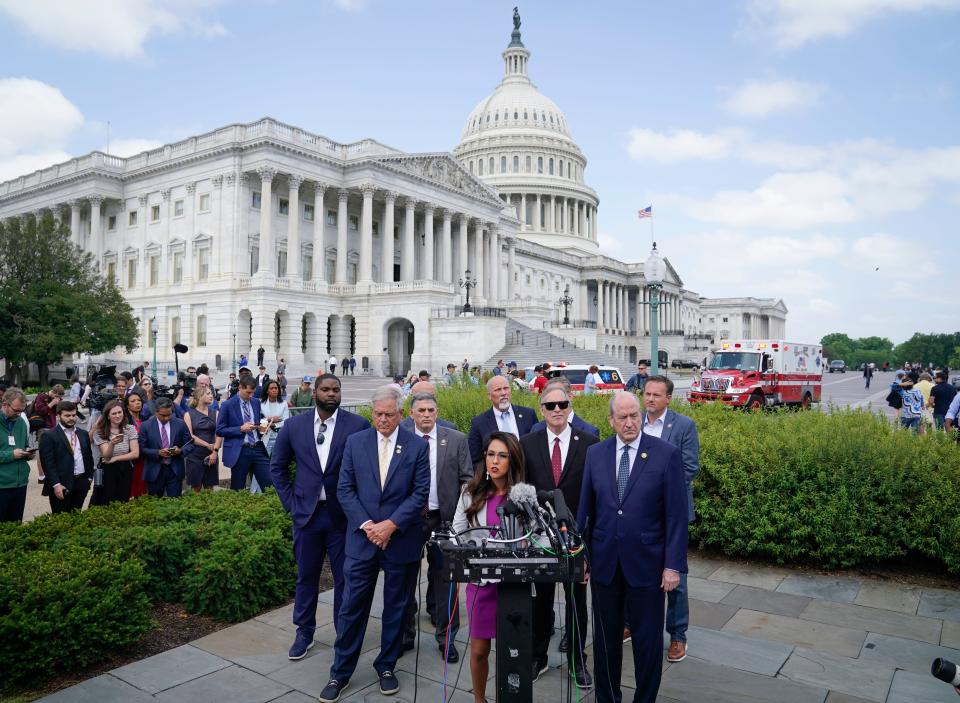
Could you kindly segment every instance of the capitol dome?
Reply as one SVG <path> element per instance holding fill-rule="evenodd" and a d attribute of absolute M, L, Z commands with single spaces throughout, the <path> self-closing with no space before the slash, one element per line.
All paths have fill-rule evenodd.
<path fill-rule="evenodd" d="M 596 219 L 598 200 L 596 193 L 583 181 L 586 158 L 573 140 L 566 117 L 553 101 L 539 91 L 529 78 L 528 69 L 530 53 L 520 40 L 519 17 L 515 17 L 515 26 L 511 42 L 503 53 L 504 75 L 499 85 L 471 111 L 458 144 L 453 153 L 464 166 L 498 192 L 506 204 L 514 208 L 521 223 L 521 236 L 534 242 L 555 248 L 598 253 Z"/>

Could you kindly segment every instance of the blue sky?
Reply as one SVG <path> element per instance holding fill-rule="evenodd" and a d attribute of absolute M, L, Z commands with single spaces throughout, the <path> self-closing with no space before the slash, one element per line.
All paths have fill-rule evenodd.
<path fill-rule="evenodd" d="M 690 288 L 706 296 L 781 296 L 789 307 L 788 337 L 811 342 L 831 330 L 903 340 L 915 331 L 955 331 L 960 328 L 955 271 L 960 261 L 960 0 L 745 0 L 741 2 L 539 2 L 521 4 L 523 41 L 531 52 L 531 79 L 565 111 L 574 137 L 588 158 L 586 181 L 600 193 L 600 239 L 607 252 L 626 260 L 644 260 L 650 246 L 650 224 L 636 218 L 636 209 L 653 204 L 656 240 Z M 370 137 L 408 151 L 449 151 L 457 144 L 467 114 L 499 82 L 514 2 L 343 0 L 84 0 L 0 0 L 0 181 L 106 145 L 106 121 L 111 121 L 111 152 L 128 154 L 228 124 L 270 115 L 342 142 Z"/>

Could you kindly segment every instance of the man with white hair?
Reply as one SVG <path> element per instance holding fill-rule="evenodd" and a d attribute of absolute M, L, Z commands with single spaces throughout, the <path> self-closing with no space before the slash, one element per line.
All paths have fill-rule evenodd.
<path fill-rule="evenodd" d="M 486 385 L 491 408 L 472 419 L 468 442 L 472 462 L 476 465 L 480 460 L 484 441 L 492 432 L 499 431 L 510 433 L 519 438 L 529 433 L 538 419 L 536 413 L 532 408 L 511 405 L 511 386 L 506 376 L 498 375 L 490 378 Z"/>
<path fill-rule="evenodd" d="M 347 439 L 337 491 L 340 505 L 347 517 L 346 559 L 344 564 L 345 596 L 338 623 L 334 657 L 329 680 L 319 697 L 320 703 L 334 703 L 339 700 L 356 668 L 365 634 L 379 571 L 384 571 L 382 630 L 380 651 L 373 664 L 378 675 L 380 692 L 384 695 L 397 694 L 400 685 L 393 671 L 401 651 L 403 623 L 407 604 L 415 585 L 422 544 L 422 511 L 428 500 L 431 478 L 429 446 L 426 441 L 399 427 L 402 416 L 403 394 L 391 385 L 376 389 L 372 397 L 373 428 L 354 433 Z"/>

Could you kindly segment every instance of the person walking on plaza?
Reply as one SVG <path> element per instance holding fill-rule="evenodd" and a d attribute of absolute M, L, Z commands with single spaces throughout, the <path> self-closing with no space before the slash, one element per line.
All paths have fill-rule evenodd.
<path fill-rule="evenodd" d="M 497 509 L 506 503 L 511 487 L 525 480 L 525 459 L 518 440 L 513 434 L 497 431 L 487 436 L 481 449 L 482 463 L 477 465 L 473 478 L 464 487 L 458 503 L 452 527 L 454 534 L 460 534 L 469 529 L 483 526 L 498 527 L 502 524 Z M 467 585 L 465 599 L 469 623 L 470 667 L 475 703 L 486 703 L 485 695 L 488 675 L 491 640 L 496 637 L 497 605 L 497 585 L 491 582 Z M 492 537 L 499 535 L 495 529 L 485 533 L 478 530 L 465 533 L 464 541 L 478 544 L 485 534 Z"/>
<path fill-rule="evenodd" d="M 257 350 L 257 366 L 263 366 L 264 360 L 265 350 L 261 344 Z"/>
<path fill-rule="evenodd" d="M 627 382 L 624 390 L 642 394 L 644 385 L 648 377 L 647 368 L 646 363 L 640 362 L 638 365 L 638 370 Z"/>
<path fill-rule="evenodd" d="M 305 375 L 298 386 L 289 397 L 288 402 L 291 416 L 296 416 L 300 414 L 310 412 L 313 406 L 314 393 L 311 385 L 313 381 L 313 377 L 309 375 Z"/>
<path fill-rule="evenodd" d="M 276 372 L 278 376 L 285 375 L 286 371 L 286 367 L 285 358 L 281 357 L 278 364 Z"/>
<path fill-rule="evenodd" d="M 680 450 L 686 490 L 688 524 L 695 520 L 692 483 L 699 472 L 699 441 L 696 426 L 693 420 L 670 409 L 674 387 L 672 381 L 664 376 L 650 376 L 644 385 L 644 415 L 642 421 L 643 432 L 668 442 Z M 666 660 L 677 663 L 687 657 L 687 641 L 686 634 L 689 624 L 689 606 L 686 572 L 681 572 L 678 586 L 667 593 L 666 631 L 671 636 Z"/>
<path fill-rule="evenodd" d="M 90 505 L 106 505 L 113 502 L 125 502 L 129 500 L 134 462 L 140 457 L 139 446 L 138 429 L 127 422 L 126 413 L 121 400 L 113 399 L 105 404 L 103 412 L 91 434 L 93 442 L 99 453 L 99 466 L 102 471 L 102 485 L 93 489 Z"/>
<path fill-rule="evenodd" d="M 937 430 L 944 430 L 946 414 L 951 404 L 958 391 L 948 382 L 947 372 L 939 371 L 936 375 L 936 383 L 930 391 L 930 399 L 929 403 L 932 409 L 934 424 Z"/>
<path fill-rule="evenodd" d="M 688 503 L 679 448 L 642 431 L 641 403 L 635 394 L 623 391 L 611 396 L 609 422 L 616 435 L 588 449 L 577 521 L 585 530 L 593 604 L 594 678 L 597 703 L 612 703 L 622 701 L 621 687 L 624 615 L 633 627 L 632 643 L 635 685 L 634 703 L 655 703 L 661 679 L 664 615 L 664 592 L 670 593 L 679 583 L 681 574 L 686 572 Z"/>
<path fill-rule="evenodd" d="M 349 359 L 345 356 L 341 362 L 341 375 L 344 376 L 348 375 L 349 365 Z"/>
<path fill-rule="evenodd" d="M 333 703 L 339 699 L 356 668 L 368 622 L 378 574 L 384 572 L 381 644 L 379 653 L 373 663 L 379 679 L 379 689 L 382 695 L 395 695 L 400 689 L 393 669 L 400 654 L 406 605 L 415 586 L 422 545 L 422 511 L 428 500 L 430 481 L 429 447 L 425 441 L 399 427 L 402 416 L 402 395 L 391 387 L 385 386 L 376 390 L 372 397 L 373 428 L 352 434 L 346 444 L 337 495 L 348 522 L 344 570 L 346 591 L 339 619 L 330 679 L 319 698 L 322 703 Z"/>
<path fill-rule="evenodd" d="M 213 406 L 214 398 L 212 390 L 209 386 L 197 386 L 192 395 L 188 409 L 183 418 L 193 442 L 191 449 L 185 453 L 186 482 L 194 492 L 199 492 L 203 489 L 211 490 L 219 484 L 219 450 L 223 441 L 221 437 L 216 436 L 216 420 L 218 412 Z"/>
<path fill-rule="evenodd" d="M 239 367 L 243 367 L 248 366 L 248 358 L 246 354 L 242 353 L 241 354 L 238 361 L 238 365 Z"/>
<path fill-rule="evenodd" d="M 349 371 L 351 376 L 355 375 L 356 361 L 355 355 L 351 354 L 349 361 Z"/>
<path fill-rule="evenodd" d="M 48 496 L 52 513 L 76 511 L 81 509 L 90 487 L 94 466 L 91 444 L 89 434 L 77 426 L 77 406 L 69 401 L 61 401 L 57 408 L 57 422 L 54 428 L 44 433 L 40 440 L 39 453 L 45 469 L 45 482 L 41 495 Z"/>
<path fill-rule="evenodd" d="M 332 354 L 328 360 L 329 372 L 335 376 L 338 369 L 338 360 L 336 356 Z"/>
<path fill-rule="evenodd" d="M 449 606 L 449 584 L 442 580 L 442 557 L 438 546 L 426 544 L 432 533 L 441 531 L 442 524 L 453 522 L 462 485 L 473 479 L 475 471 L 470 459 L 466 435 L 454 429 L 441 426 L 438 420 L 437 399 L 433 392 L 418 392 L 411 395 L 410 410 L 414 433 L 429 444 L 430 470 L 430 484 L 428 498 L 424 512 L 423 541 L 427 550 L 427 610 L 435 627 L 435 638 L 441 656 L 449 663 L 460 661 L 455 642 L 460 622 L 458 605 Z M 415 594 L 411 593 L 402 649 L 412 649 L 415 641 L 417 604 Z M 401 424 L 402 429 L 406 424 L 406 418 Z"/>
<path fill-rule="evenodd" d="M 472 462 L 475 466 L 481 459 L 482 447 L 488 435 L 496 431 L 508 432 L 519 438 L 528 433 L 538 420 L 536 413 L 532 408 L 512 405 L 510 383 L 505 375 L 491 376 L 486 385 L 487 393 L 492 407 L 472 419 L 468 440 Z"/>
<path fill-rule="evenodd" d="M 291 515 L 293 526 L 293 543 L 297 569 L 293 622 L 297 629 L 295 640 L 288 653 L 290 660 L 301 660 L 313 645 L 320 578 L 324 559 L 328 555 L 334 582 L 334 628 L 337 632 L 344 591 L 343 571 L 347 521 L 338 499 L 337 490 L 344 448 L 349 437 L 370 427 L 369 421 L 360 416 L 341 409 L 341 381 L 333 374 L 322 374 L 316 379 L 313 400 L 315 409 L 295 416 L 285 422 L 278 435 L 270 463 L 271 476 L 284 509 Z M 296 477 L 291 481 L 291 467 L 296 464 Z"/>
<path fill-rule="evenodd" d="M 272 484 L 270 476 L 270 463 L 262 438 L 262 431 L 266 430 L 269 423 L 261 415 L 261 405 L 259 400 L 254 397 L 257 383 L 253 376 L 244 376 L 240 378 L 238 393 L 223 404 L 217 417 L 216 435 L 223 438 L 223 452 L 222 457 L 224 465 L 231 468 L 231 490 L 246 490 L 248 475 L 252 472 L 261 491 L 266 491 Z"/>
<path fill-rule="evenodd" d="M 865 389 L 869 389 L 873 375 L 874 371 L 872 364 L 865 362 L 863 370 L 863 376 L 865 380 Z"/>
<path fill-rule="evenodd" d="M 22 522 L 30 473 L 29 461 L 34 454 L 28 449 L 29 439 L 29 426 L 23 415 L 27 405 L 26 396 L 19 388 L 12 387 L 5 390 L 0 401 L 0 481 L 0 523 L 9 522 Z"/>
<path fill-rule="evenodd" d="M 921 391 L 914 387 L 914 382 L 908 373 L 900 380 L 899 389 L 902 401 L 902 406 L 899 421 L 901 426 L 919 434 L 924 403 Z"/>
<path fill-rule="evenodd" d="M 190 433 L 185 423 L 174 415 L 172 402 L 169 398 L 161 397 L 156 400 L 156 412 L 141 424 L 139 435 L 140 452 L 144 455 L 144 479 L 147 483 L 149 494 L 156 497 L 181 497 L 185 474 L 184 451 L 192 446 Z"/>
<path fill-rule="evenodd" d="M 520 441 L 525 460 L 527 481 L 538 489 L 547 491 L 560 490 L 568 506 L 579 506 L 580 495 L 587 450 L 600 440 L 595 435 L 573 428 L 569 422 L 572 411 L 572 398 L 570 393 L 561 383 L 550 383 L 540 395 L 540 405 L 545 424 L 544 428 L 525 435 Z M 571 675 L 580 689 L 592 688 L 593 682 L 586 665 L 587 591 L 586 583 L 574 583 L 571 590 L 562 587 L 565 603 L 565 631 L 561 644 L 561 652 L 572 651 Z M 533 678 L 534 682 L 548 668 L 547 659 L 553 621 L 554 583 L 536 583 L 533 617 Z"/>

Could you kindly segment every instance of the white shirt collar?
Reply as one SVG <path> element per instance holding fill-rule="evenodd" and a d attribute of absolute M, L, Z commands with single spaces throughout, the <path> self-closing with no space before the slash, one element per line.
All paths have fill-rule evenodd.
<path fill-rule="evenodd" d="M 655 420 L 650 420 L 649 416 L 645 412 L 644 417 L 644 423 L 652 426 L 661 425 L 665 424 L 666 411 L 665 411 Z"/>
<path fill-rule="evenodd" d="M 437 433 L 438 425 L 435 423 L 431 431 L 427 433 L 431 440 L 437 440 Z M 416 428 L 416 424 L 414 424 L 416 434 L 421 437 L 424 433 L 421 432 L 419 428 Z"/>
<path fill-rule="evenodd" d="M 387 437 L 388 443 L 392 446 L 396 443 L 399 430 L 399 426 Z M 378 445 L 382 444 L 383 440 L 383 435 L 377 431 L 378 437 Z"/>
<path fill-rule="evenodd" d="M 320 423 L 326 424 L 328 428 L 332 425 L 336 424 L 339 408 L 326 420 L 322 420 L 319 414 L 319 410 L 315 408 L 314 413 L 315 419 L 313 424 L 315 428 L 319 428 Z"/>
<path fill-rule="evenodd" d="M 503 416 L 503 413 L 505 413 L 509 416 L 513 416 L 513 409 L 511 403 L 506 410 L 502 410 L 492 405 L 492 409 L 496 416 L 501 417 Z"/>
<path fill-rule="evenodd" d="M 625 444 L 619 436 L 618 434 L 616 437 L 616 447 L 618 456 L 623 450 L 624 446 L 629 446 L 632 451 L 636 451 L 638 448 L 642 437 L 642 433 L 636 439 L 629 443 L 629 445 Z"/>
<path fill-rule="evenodd" d="M 562 445 L 568 444 L 572 431 L 571 425 L 568 422 L 564 430 L 557 434 L 554 433 L 548 426 L 547 429 L 549 443 L 552 447 L 555 438 L 559 438 Z"/>

